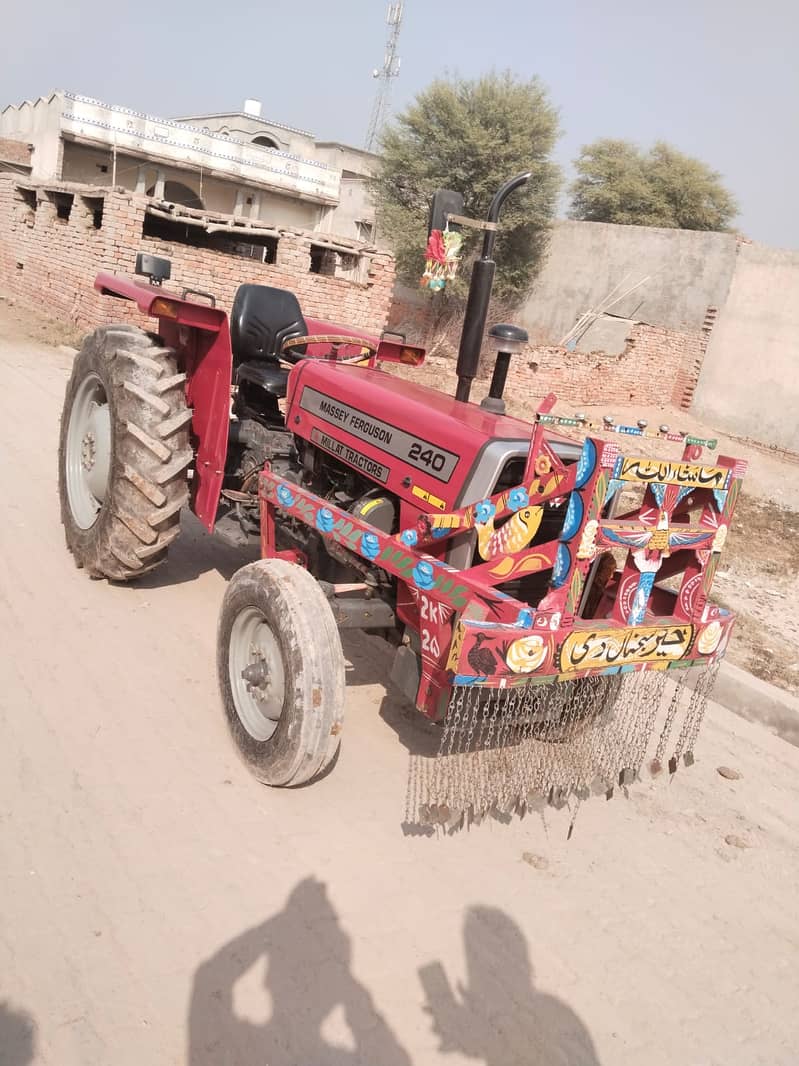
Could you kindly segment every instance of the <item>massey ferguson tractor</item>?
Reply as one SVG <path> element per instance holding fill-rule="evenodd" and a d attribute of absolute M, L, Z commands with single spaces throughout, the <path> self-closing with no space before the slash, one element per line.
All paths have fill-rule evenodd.
<path fill-rule="evenodd" d="M 94 285 L 102 294 L 133 301 L 152 328 L 124 324 L 101 327 L 84 339 L 67 388 L 60 435 L 59 490 L 67 544 L 78 567 L 112 582 L 132 581 L 164 562 L 188 506 L 207 529 L 241 546 L 258 541 L 262 558 L 236 572 L 224 595 L 218 627 L 218 674 L 224 711 L 234 744 L 256 778 L 273 786 L 297 785 L 315 778 L 332 762 L 340 742 L 347 696 L 340 630 L 361 629 L 382 636 L 394 650 L 391 682 L 441 731 L 438 756 L 412 759 L 405 820 L 410 824 L 450 826 L 602 794 L 633 783 L 645 766 L 652 774 L 690 764 L 708 689 L 728 641 L 734 617 L 708 599 L 745 466 L 733 457 L 702 458 L 717 443 L 671 432 L 556 415 L 553 395 L 542 400 L 532 423 L 506 415 L 503 393 L 509 362 L 527 338 L 517 327 L 498 325 L 489 331 L 496 358 L 489 394 L 480 405 L 468 401 L 483 342 L 494 265 L 492 254 L 501 203 L 530 176 L 521 174 L 499 189 L 484 223 L 483 255 L 474 263 L 459 356 L 455 398 L 390 372 L 386 364 L 420 365 L 425 353 L 398 335 L 378 335 L 306 317 L 292 292 L 248 283 L 239 287 L 229 316 L 200 293 L 166 291 L 170 262 L 141 254 L 135 280 L 101 272 Z M 434 199 L 430 229 L 435 233 L 462 218 L 457 195 L 442 191 Z M 675 441 L 674 459 L 646 457 L 648 437 Z"/>

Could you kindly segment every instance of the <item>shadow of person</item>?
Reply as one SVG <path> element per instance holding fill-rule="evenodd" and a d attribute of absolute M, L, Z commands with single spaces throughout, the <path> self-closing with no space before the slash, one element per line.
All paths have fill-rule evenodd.
<path fill-rule="evenodd" d="M 188 1021 L 188 1066 L 388 1066 L 411 1066 L 409 1058 L 374 1005 L 370 993 L 350 972 L 351 945 L 328 898 L 325 885 L 311 877 L 294 887 L 283 910 L 260 925 L 247 930 L 198 967 L 193 986 Z M 266 966 L 262 989 L 271 1005 L 268 1018 L 262 1020 L 264 1002 L 259 1003 L 258 1018 L 245 1017 L 240 1007 L 240 982 L 256 965 Z"/>
<path fill-rule="evenodd" d="M 26 1066 L 34 1060 L 36 1025 L 30 1015 L 23 1011 L 14 1009 L 7 1001 L 0 1001 L 0 1066 Z"/>
<path fill-rule="evenodd" d="M 435 962 L 420 968 L 419 973 L 426 1000 L 425 1008 L 432 1016 L 433 1028 L 440 1041 L 441 1053 L 457 1052 L 483 1062 L 487 1066 L 600 1066 L 587 1029 L 573 1010 L 557 998 L 535 990 L 526 941 L 517 924 L 499 909 L 475 906 L 467 912 L 464 924 L 464 940 L 468 980 L 465 988 L 458 982 L 456 998 L 441 963 Z"/>

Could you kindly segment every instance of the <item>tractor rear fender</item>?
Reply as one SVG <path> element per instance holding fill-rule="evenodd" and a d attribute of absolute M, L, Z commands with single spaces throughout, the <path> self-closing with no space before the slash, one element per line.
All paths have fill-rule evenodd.
<path fill-rule="evenodd" d="M 227 313 L 220 309 L 188 300 L 161 288 L 101 271 L 95 279 L 95 287 L 100 293 L 134 301 L 143 314 L 159 319 L 158 332 L 166 344 L 175 350 L 181 372 L 186 373 L 186 400 L 192 409 L 192 433 L 195 452 L 195 470 L 192 485 L 191 508 L 209 531 L 213 530 L 223 478 L 228 441 L 230 414 L 230 392 L 232 377 L 232 351 Z"/>

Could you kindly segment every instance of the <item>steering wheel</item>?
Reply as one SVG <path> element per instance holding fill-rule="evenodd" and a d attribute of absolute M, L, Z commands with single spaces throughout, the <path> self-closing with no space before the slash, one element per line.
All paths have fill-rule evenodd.
<path fill-rule="evenodd" d="M 287 339 L 282 346 L 282 351 L 308 344 L 329 344 L 336 348 L 346 345 L 359 347 L 367 351 L 355 356 L 349 356 L 338 361 L 343 362 L 349 362 L 365 358 L 369 355 L 373 355 L 377 350 L 377 344 L 364 338 L 339 335 L 307 335 Z"/>

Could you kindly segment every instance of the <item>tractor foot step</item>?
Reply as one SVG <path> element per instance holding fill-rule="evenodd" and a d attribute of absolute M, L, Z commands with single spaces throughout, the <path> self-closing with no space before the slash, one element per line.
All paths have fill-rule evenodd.
<path fill-rule="evenodd" d="M 396 626 L 396 618 L 392 609 L 388 604 L 377 598 L 333 596 L 329 600 L 337 624 L 340 629 L 351 628 L 370 630 L 391 629 Z"/>

